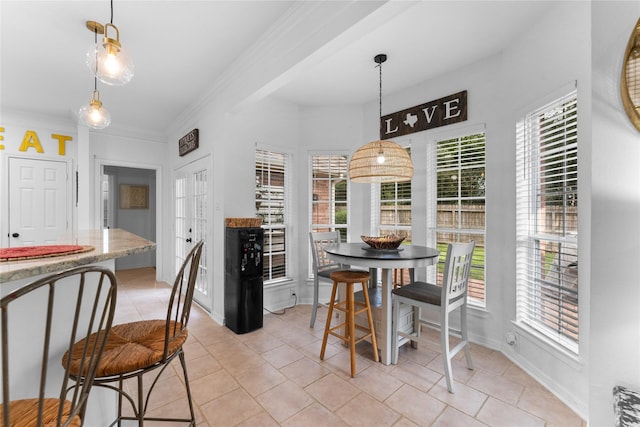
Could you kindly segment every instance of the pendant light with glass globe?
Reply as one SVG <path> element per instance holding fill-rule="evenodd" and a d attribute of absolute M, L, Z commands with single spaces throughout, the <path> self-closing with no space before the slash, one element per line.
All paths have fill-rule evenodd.
<path fill-rule="evenodd" d="M 127 51 L 120 42 L 120 34 L 119 30 L 113 23 L 113 0 L 111 0 L 111 18 L 110 22 L 104 25 L 99 33 L 104 34 L 104 38 L 90 47 L 86 55 L 86 64 L 91 72 L 102 82 L 109 85 L 121 86 L 130 82 L 134 75 L 134 65 L 132 60 Z"/>
<path fill-rule="evenodd" d="M 90 103 L 84 105 L 79 109 L 78 116 L 81 123 L 93 129 L 103 129 L 110 125 L 111 119 L 110 113 L 103 105 L 100 99 L 100 94 L 97 88 L 97 71 L 94 75 L 94 88 Z M 94 32 L 95 41 L 97 41 L 97 35 L 102 27 L 102 25 L 93 21 L 87 21 L 87 27 Z M 97 68 L 98 64 L 96 61 L 95 65 Z"/>

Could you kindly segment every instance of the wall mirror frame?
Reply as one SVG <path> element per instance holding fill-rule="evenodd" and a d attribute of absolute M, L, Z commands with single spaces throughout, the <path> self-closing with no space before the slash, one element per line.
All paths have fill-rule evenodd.
<path fill-rule="evenodd" d="M 631 122 L 639 132 L 640 130 L 640 18 L 636 23 L 629 39 L 625 52 L 623 61 L 620 87 L 622 102 L 625 110 Z"/>

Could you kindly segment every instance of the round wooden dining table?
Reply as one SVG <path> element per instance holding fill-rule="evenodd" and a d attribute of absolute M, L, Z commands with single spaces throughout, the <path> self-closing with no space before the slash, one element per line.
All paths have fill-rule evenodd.
<path fill-rule="evenodd" d="M 380 359 L 383 364 L 390 364 L 392 347 L 391 338 L 392 306 L 391 302 L 392 282 L 392 271 L 396 268 L 413 268 L 424 267 L 437 264 L 439 253 L 437 249 L 424 246 L 412 245 L 402 245 L 396 250 L 372 249 L 364 243 L 343 243 L 327 245 L 323 248 L 329 258 L 339 263 L 368 268 L 381 269 L 382 282 L 381 309 L 381 327 L 378 333 L 378 345 L 380 349 Z"/>

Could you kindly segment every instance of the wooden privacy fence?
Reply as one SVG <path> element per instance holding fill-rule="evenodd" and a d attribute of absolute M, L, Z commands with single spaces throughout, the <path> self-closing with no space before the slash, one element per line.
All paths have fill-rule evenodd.
<path fill-rule="evenodd" d="M 479 234 L 473 236 L 478 246 L 484 246 L 484 232 L 486 221 L 485 204 L 456 205 L 440 203 L 437 207 L 437 227 L 441 229 L 454 229 L 459 227 L 465 229 L 479 229 Z M 564 230 L 577 230 L 577 206 L 546 206 L 540 210 L 541 227 L 543 227 L 545 232 L 556 233 Z M 396 208 L 383 206 L 381 210 L 381 224 L 393 224 L 397 213 L 398 224 L 411 225 L 411 206 L 400 206 Z M 455 242 L 456 237 L 455 233 L 438 233 L 438 241 L 442 243 Z"/>

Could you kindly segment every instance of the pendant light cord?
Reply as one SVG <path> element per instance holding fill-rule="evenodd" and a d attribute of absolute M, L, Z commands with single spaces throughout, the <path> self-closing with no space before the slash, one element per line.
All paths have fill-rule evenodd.
<path fill-rule="evenodd" d="M 111 0 L 110 4 L 111 8 L 111 19 L 110 23 L 113 24 L 113 0 Z"/>
<path fill-rule="evenodd" d="M 98 63 L 98 56 L 97 49 L 95 49 L 95 57 L 96 55 L 95 62 L 94 85 L 94 92 L 97 91 L 97 83 Z M 97 33 L 97 28 L 98 27 L 94 28 L 94 42 L 97 46 L 98 40 Z"/>
<path fill-rule="evenodd" d="M 378 63 L 379 73 L 379 117 L 381 121 L 382 115 L 382 63 Z"/>

